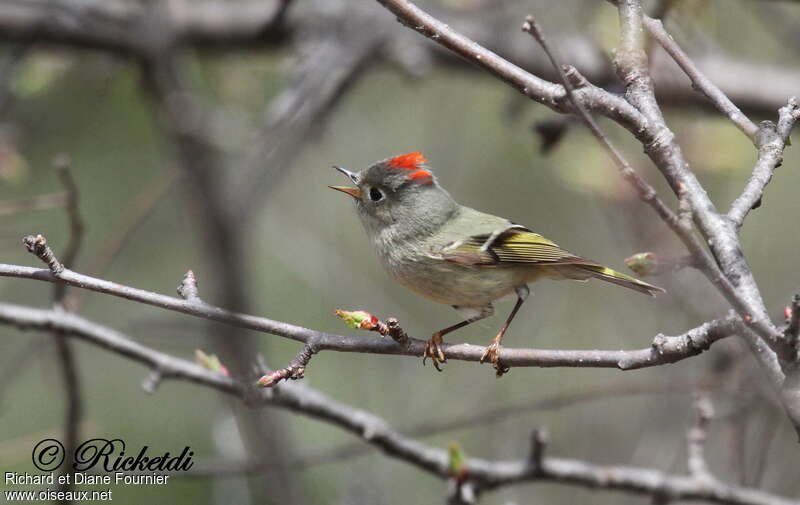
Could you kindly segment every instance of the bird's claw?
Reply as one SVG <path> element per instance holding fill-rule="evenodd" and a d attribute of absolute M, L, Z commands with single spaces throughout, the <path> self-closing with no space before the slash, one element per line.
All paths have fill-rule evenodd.
<path fill-rule="evenodd" d="M 498 341 L 493 341 L 486 349 L 480 359 L 480 363 L 491 362 L 498 378 L 507 373 L 510 369 L 509 367 L 504 365 L 500 360 L 499 353 L 501 346 Z"/>
<path fill-rule="evenodd" d="M 430 358 L 437 371 L 442 371 L 438 363 L 444 363 L 447 361 L 442 348 L 443 340 L 441 334 L 435 333 L 427 342 L 423 354 L 423 365 L 425 365 L 427 359 Z"/>

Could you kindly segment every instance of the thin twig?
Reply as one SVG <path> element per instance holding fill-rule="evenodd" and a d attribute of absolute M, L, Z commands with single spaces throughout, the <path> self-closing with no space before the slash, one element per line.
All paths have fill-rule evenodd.
<path fill-rule="evenodd" d="M 66 193 L 66 212 L 68 219 L 68 241 L 64 251 L 60 256 L 61 262 L 65 267 L 73 267 L 83 241 L 85 226 L 79 210 L 79 201 L 80 197 L 79 190 L 71 172 L 71 164 L 69 156 L 63 153 L 55 157 L 53 165 L 60 181 Z M 66 293 L 66 284 L 56 284 L 54 297 L 57 303 L 61 303 Z"/>
<path fill-rule="evenodd" d="M 531 438 L 531 445 L 528 460 L 529 463 L 533 468 L 538 469 L 542 467 L 546 447 L 549 440 L 549 435 L 547 430 L 538 426 L 532 431 Z"/>
<path fill-rule="evenodd" d="M 256 382 L 258 386 L 267 388 L 272 387 L 284 380 L 297 380 L 303 378 L 306 368 L 312 357 L 317 352 L 313 344 L 306 344 L 297 356 L 291 361 L 287 367 L 267 373 Z"/>
<path fill-rule="evenodd" d="M 557 72 L 565 88 L 567 96 L 579 117 L 607 152 L 624 178 L 637 192 L 641 200 L 650 205 L 672 230 L 685 241 L 696 241 L 691 232 L 680 224 L 678 217 L 663 202 L 657 195 L 656 191 L 625 159 L 619 151 L 611 142 L 585 107 L 575 96 L 575 90 L 587 87 L 588 81 L 572 66 L 561 65 L 553 50 L 549 46 L 542 29 L 534 17 L 529 15 L 522 29 L 529 34 L 539 43 Z"/>
<path fill-rule="evenodd" d="M 72 345 L 61 332 L 53 331 L 66 399 L 66 405 L 64 417 L 64 441 L 65 453 L 71 460 L 78 445 L 80 424 L 83 413 L 83 402 L 77 360 Z M 85 227 L 79 208 L 80 195 L 78 187 L 72 175 L 70 157 L 63 153 L 56 156 L 52 163 L 66 194 L 65 210 L 68 220 L 68 239 L 66 248 L 61 257 L 63 266 L 73 266 L 83 242 Z M 66 303 L 67 285 L 61 282 L 53 284 L 53 299 L 57 309 L 70 310 Z M 61 491 L 68 491 L 74 487 L 74 482 L 70 481 L 60 486 Z M 60 500 L 60 503 L 71 503 L 71 500 Z M 45 242 L 45 257 L 48 248 Z"/>
<path fill-rule="evenodd" d="M 728 97 L 725 93 L 703 74 L 691 59 L 665 30 L 661 20 L 643 16 L 643 24 L 650 34 L 675 61 L 691 80 L 693 88 L 707 97 L 717 109 L 729 118 L 752 142 L 756 143 L 759 127 L 748 118 Z"/>
<path fill-rule="evenodd" d="M 738 230 L 743 224 L 750 210 L 760 207 L 765 188 L 770 181 L 777 167 L 781 165 L 783 158 L 783 153 L 795 123 L 800 119 L 800 104 L 796 98 L 792 97 L 788 101 L 787 105 L 779 109 L 777 124 L 767 121 L 762 122 L 756 140 L 758 151 L 758 158 L 751 176 L 742 192 L 732 204 L 728 214 L 729 219 Z"/>

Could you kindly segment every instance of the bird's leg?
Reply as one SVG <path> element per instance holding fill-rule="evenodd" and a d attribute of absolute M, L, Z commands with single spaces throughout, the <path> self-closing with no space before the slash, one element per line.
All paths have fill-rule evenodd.
<path fill-rule="evenodd" d="M 496 371 L 497 377 L 500 377 L 510 369 L 500 362 L 499 355 L 502 339 L 510 324 L 516 315 L 518 311 L 530 293 L 529 288 L 525 285 L 515 288 L 518 298 L 516 303 L 504 324 L 480 358 L 481 363 L 488 361 L 492 363 Z"/>
<path fill-rule="evenodd" d="M 446 362 L 446 358 L 441 347 L 443 343 L 443 336 L 479 320 L 483 319 L 493 314 L 493 310 L 490 305 L 481 309 L 479 313 L 464 320 L 456 324 L 439 331 L 435 332 L 427 342 L 423 354 L 423 366 L 428 358 L 431 358 L 434 367 L 439 371 L 441 371 L 439 364 Z M 458 310 L 460 307 L 453 306 Z"/>

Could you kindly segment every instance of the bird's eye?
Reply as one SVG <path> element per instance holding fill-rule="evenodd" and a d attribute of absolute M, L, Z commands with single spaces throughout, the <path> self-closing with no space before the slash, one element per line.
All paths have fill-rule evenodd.
<path fill-rule="evenodd" d="M 384 196 L 382 192 L 378 189 L 373 187 L 369 191 L 369 195 L 370 199 L 374 202 L 377 202 L 383 199 Z"/>

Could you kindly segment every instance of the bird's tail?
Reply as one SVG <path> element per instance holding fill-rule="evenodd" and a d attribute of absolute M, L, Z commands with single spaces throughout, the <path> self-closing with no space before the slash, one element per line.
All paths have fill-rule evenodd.
<path fill-rule="evenodd" d="M 571 267 L 582 273 L 584 278 L 595 278 L 619 285 L 652 296 L 656 296 L 656 294 L 666 292 L 662 288 L 649 284 L 635 278 L 600 265 L 592 264 L 572 264 Z"/>

